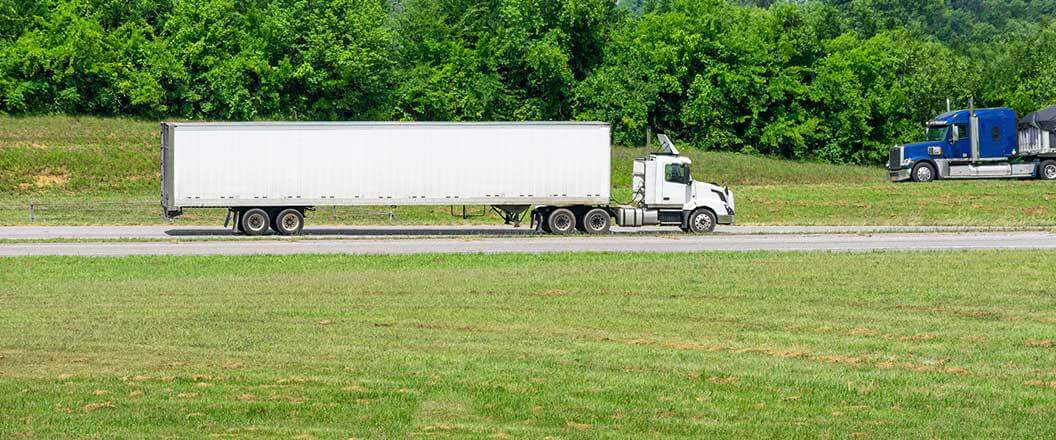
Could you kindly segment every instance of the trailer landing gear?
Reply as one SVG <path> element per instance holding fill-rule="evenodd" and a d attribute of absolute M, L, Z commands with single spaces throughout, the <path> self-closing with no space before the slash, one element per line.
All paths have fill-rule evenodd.
<path fill-rule="evenodd" d="M 491 206 L 491 209 L 503 219 L 505 224 L 509 225 L 512 224 L 515 228 L 519 228 L 525 214 L 529 210 L 530 206 L 524 205 L 499 205 L 497 206 Z M 532 226 L 534 227 L 534 215 Z"/>

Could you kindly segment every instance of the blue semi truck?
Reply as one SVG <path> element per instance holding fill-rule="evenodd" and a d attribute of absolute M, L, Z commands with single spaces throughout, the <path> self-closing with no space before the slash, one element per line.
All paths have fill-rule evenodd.
<path fill-rule="evenodd" d="M 1023 178 L 1056 180 L 1056 105 L 1017 120 L 1015 112 L 1009 108 L 971 109 L 946 112 L 927 122 L 925 141 L 893 147 L 890 151 L 887 166 L 890 181 L 929 182 L 938 179 Z"/>

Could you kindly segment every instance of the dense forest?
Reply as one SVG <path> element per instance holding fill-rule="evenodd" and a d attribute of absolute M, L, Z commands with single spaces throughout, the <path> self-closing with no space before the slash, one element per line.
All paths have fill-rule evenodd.
<path fill-rule="evenodd" d="M 1022 114 L 1056 102 L 1056 0 L 337 0 L 0 0 L 0 112 L 11 114 L 46 113 L 138 116 L 143 118 L 353 120 L 600 120 L 612 123 L 617 144 L 642 144 L 646 127 L 672 134 L 678 141 L 701 148 L 841 163 L 881 163 L 887 146 L 919 137 L 922 122 L 944 109 L 947 97 L 963 108 L 972 96 L 980 106 L 1011 106 Z"/>

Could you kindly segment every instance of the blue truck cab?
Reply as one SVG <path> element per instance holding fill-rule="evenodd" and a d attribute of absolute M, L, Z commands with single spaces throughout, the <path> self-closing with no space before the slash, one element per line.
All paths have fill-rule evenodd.
<path fill-rule="evenodd" d="M 893 147 L 890 151 L 887 166 L 889 180 L 895 181 L 911 180 L 921 182 L 944 178 L 1028 177 L 1035 176 L 1043 157 L 1021 155 L 1019 149 L 1019 134 L 1016 113 L 1010 108 L 992 108 L 988 109 L 950 111 L 942 114 L 926 123 L 925 141 Z"/>

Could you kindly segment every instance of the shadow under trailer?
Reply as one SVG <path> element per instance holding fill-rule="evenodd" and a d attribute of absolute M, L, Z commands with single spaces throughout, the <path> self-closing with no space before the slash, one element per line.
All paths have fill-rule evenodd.
<path fill-rule="evenodd" d="M 613 224 L 625 227 L 668 225 L 693 233 L 712 232 L 717 224 L 734 224 L 734 196 L 728 188 L 692 180 L 689 158 L 682 156 L 666 136 L 659 136 L 663 150 L 634 161 L 631 203 L 623 205 L 611 204 L 611 154 L 610 127 L 605 123 L 585 122 L 467 123 L 278 122 L 192 123 L 161 123 L 161 202 L 166 218 L 174 218 L 191 208 L 220 208 L 229 210 L 225 226 L 247 235 L 277 234 L 296 235 L 303 230 L 305 216 L 317 206 L 488 205 L 508 223 L 517 226 L 530 214 L 532 228 L 553 234 L 608 232 Z"/>
<path fill-rule="evenodd" d="M 887 165 L 888 176 L 891 181 L 903 181 L 928 182 L 938 179 L 1024 178 L 1056 180 L 1056 105 L 1027 116 L 1017 121 L 1015 112 L 1009 108 L 975 109 L 952 111 L 940 115 L 928 122 L 925 141 L 891 148 Z"/>

